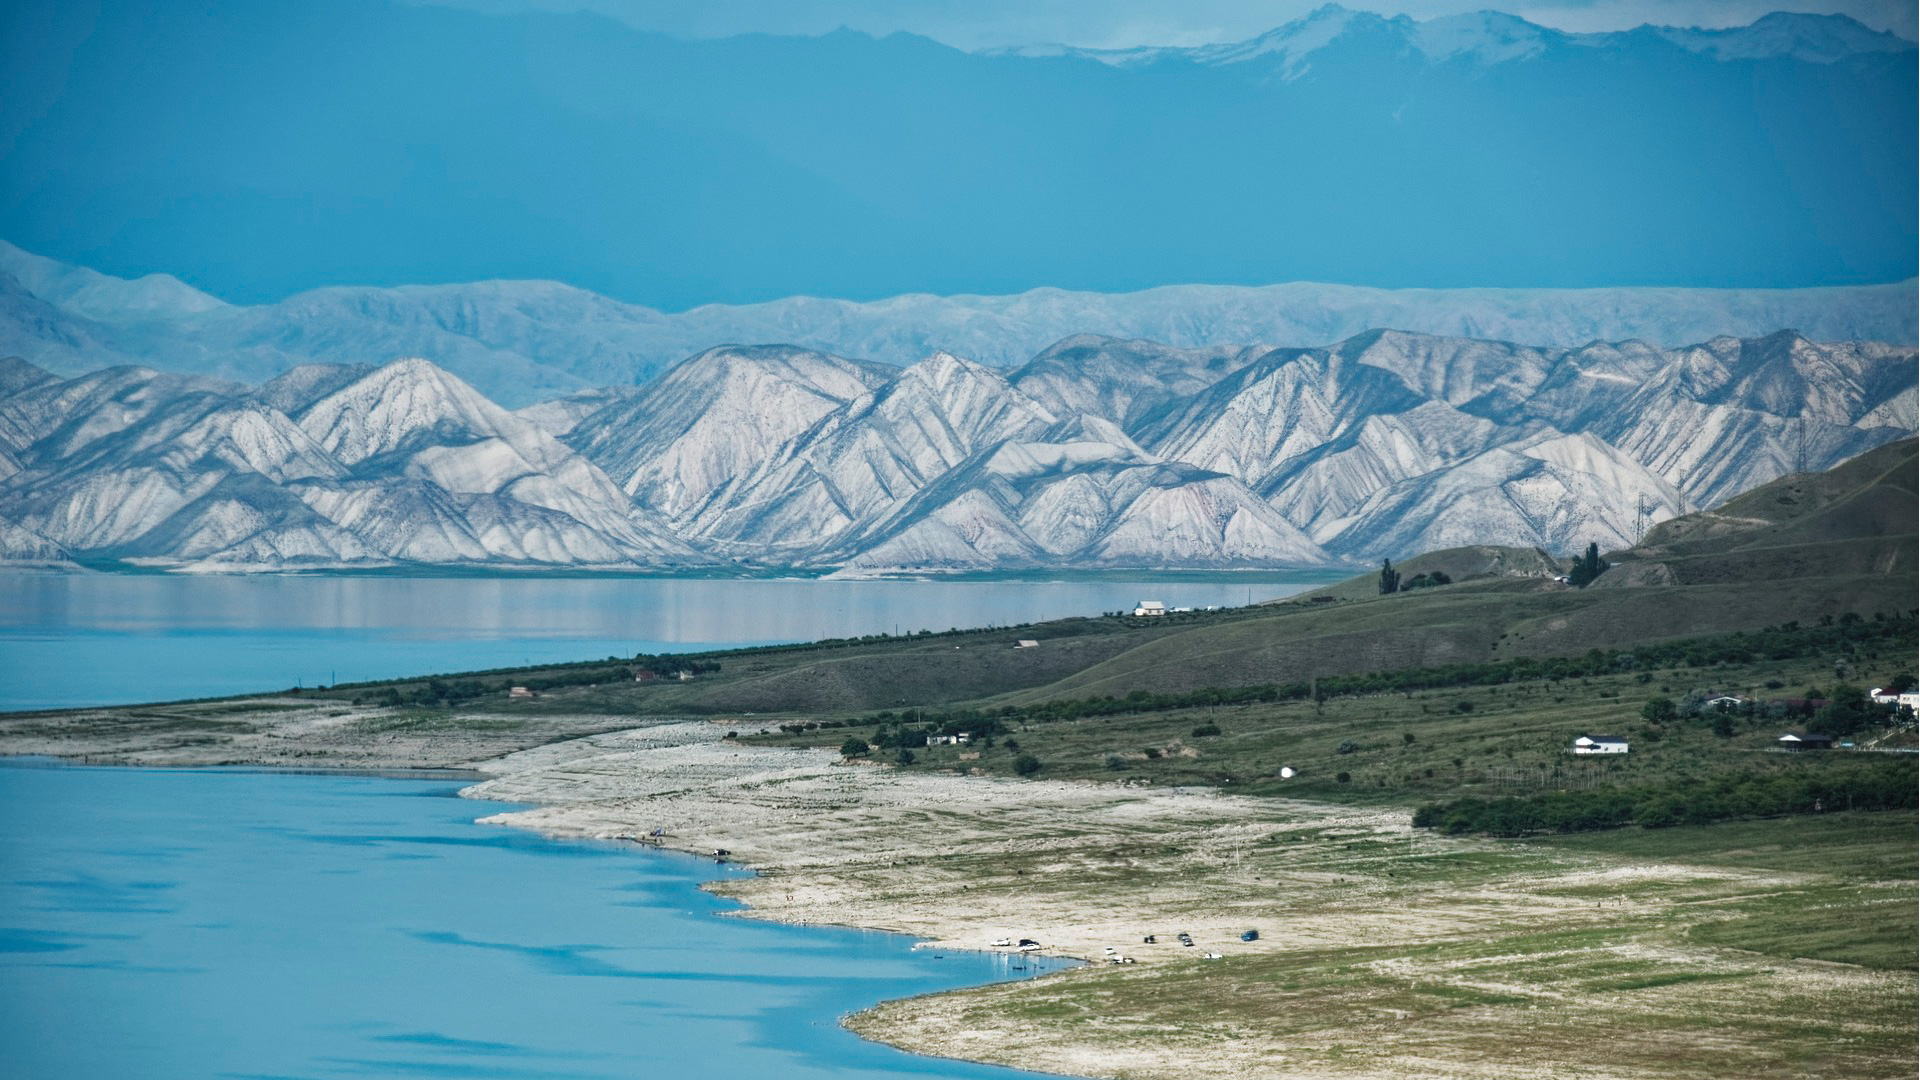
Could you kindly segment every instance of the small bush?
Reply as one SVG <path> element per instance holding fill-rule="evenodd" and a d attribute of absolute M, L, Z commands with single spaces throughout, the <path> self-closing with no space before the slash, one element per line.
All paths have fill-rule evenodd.
<path fill-rule="evenodd" d="M 1220 736 L 1221 730 L 1216 723 L 1209 722 L 1192 728 L 1191 737 L 1198 738 Z"/>
<path fill-rule="evenodd" d="M 902 748 L 897 752 L 896 759 L 900 765 L 911 765 L 916 761 L 916 756 L 912 750 Z"/>
<path fill-rule="evenodd" d="M 1042 769 L 1042 764 L 1037 758 L 1030 754 L 1021 754 L 1013 763 L 1013 768 L 1017 774 L 1024 777 L 1033 775 Z"/>
<path fill-rule="evenodd" d="M 1335 777 L 1337 783 L 1346 784 L 1351 781 L 1351 776 L 1349 772 L 1341 771 Z"/>
<path fill-rule="evenodd" d="M 1351 740 L 1346 740 L 1339 743 L 1335 749 L 1335 753 L 1339 755 L 1346 755 L 1356 752 L 1361 749 L 1358 743 Z"/>
<path fill-rule="evenodd" d="M 847 739 L 840 745 L 840 752 L 844 758 L 854 758 L 868 753 L 872 747 L 863 739 L 856 736 Z"/>

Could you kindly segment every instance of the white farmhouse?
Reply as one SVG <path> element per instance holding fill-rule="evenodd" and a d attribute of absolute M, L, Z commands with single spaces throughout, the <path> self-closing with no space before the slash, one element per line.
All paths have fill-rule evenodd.
<path fill-rule="evenodd" d="M 1572 750 L 1576 755 L 1607 754 L 1625 754 L 1630 750 L 1627 738 L 1610 735 L 1584 735 L 1574 740 Z"/>
<path fill-rule="evenodd" d="M 1155 600 L 1142 600 L 1134 610 L 1133 615 L 1139 617 L 1152 617 L 1163 616 L 1167 614 L 1167 608 L 1163 602 Z"/>

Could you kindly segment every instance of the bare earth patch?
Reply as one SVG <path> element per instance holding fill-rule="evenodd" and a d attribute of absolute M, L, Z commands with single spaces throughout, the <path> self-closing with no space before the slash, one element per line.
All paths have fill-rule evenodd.
<path fill-rule="evenodd" d="M 683 723 L 589 737 L 517 753 L 484 766 L 499 776 L 466 794 L 537 805 L 483 820 L 572 835 L 637 838 L 662 828 L 666 845 L 697 852 L 726 849 L 761 873 L 722 887 L 751 905 L 750 916 L 790 922 L 845 924 L 911 933 L 946 948 L 986 948 L 994 939 L 1030 937 L 1089 966 L 1046 978 L 889 1003 L 848 1019 L 856 1032 L 913 1050 L 1077 1075 L 1125 1077 L 1893 1077 L 1912 1071 L 1914 976 L 1693 945 L 1684 932 L 1733 900 L 1800 887 L 1808 875 L 1641 861 L 1413 833 L 1403 813 L 1115 784 L 1008 780 L 843 763 L 831 752 L 730 745 L 710 723 Z M 1138 963 L 1107 964 L 1108 948 Z"/>

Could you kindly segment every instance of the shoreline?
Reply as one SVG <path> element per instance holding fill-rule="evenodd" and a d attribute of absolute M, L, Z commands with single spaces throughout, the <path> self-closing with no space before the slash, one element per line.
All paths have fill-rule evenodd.
<path fill-rule="evenodd" d="M 449 793 L 459 800 L 513 803 L 517 808 L 472 819 L 471 825 L 512 827 L 557 840 L 616 844 L 622 849 L 635 848 L 634 853 L 669 854 L 737 868 L 745 874 L 714 876 L 695 885 L 700 891 L 730 901 L 733 907 L 713 913 L 723 918 L 754 919 L 801 927 L 846 929 L 911 937 L 911 948 L 962 951 L 984 956 L 1021 955 L 978 945 L 938 941 L 906 931 L 845 920 L 792 919 L 767 911 L 728 886 L 767 875 L 768 869 L 732 858 L 715 859 L 679 836 L 664 837 L 656 844 L 631 835 L 601 835 L 514 820 L 518 816 L 542 809 L 544 804 L 505 798 L 479 789 L 507 774 L 487 770 L 488 761 L 476 761 L 465 767 L 409 768 L 401 766 L 324 767 L 251 764 L 91 762 L 53 754 L 0 753 L 0 769 L 119 768 L 208 771 L 451 782 L 461 784 Z M 1060 965 L 1053 970 L 893 999 L 882 998 L 858 1010 L 833 1017 L 834 1022 L 857 1037 L 919 1057 L 987 1065 L 997 1064 L 951 1054 L 943 1054 L 873 1037 L 860 1031 L 852 1021 L 884 1006 L 935 999 L 958 990 L 1045 979 L 1093 962 L 1087 958 L 1042 952 L 1043 959 Z M 1083 1075 L 1024 1066 L 1007 1066 L 1031 1074 L 1082 1080 Z M 612 733 L 626 735 L 643 729 Z"/>
<path fill-rule="evenodd" d="M 480 775 L 458 793 L 514 805 L 475 820 L 564 838 L 631 841 L 662 827 L 661 849 L 696 855 L 722 848 L 746 873 L 701 887 L 743 905 L 732 917 L 908 934 L 927 947 L 987 951 L 995 938 L 1036 937 L 1050 956 L 1088 961 L 1044 976 L 881 1002 L 838 1019 L 856 1035 L 913 1053 L 1080 1077 L 1312 1080 L 1559 1080 L 1574 1053 L 1636 1051 L 1640 1057 L 1590 1074 L 1610 1080 L 1650 1080 L 1699 1047 L 1697 1025 L 1734 1023 L 1700 1076 L 1747 1076 L 1784 1060 L 1779 1027 L 1727 1018 L 1818 1012 L 1822 1001 L 1846 1000 L 1879 1040 L 1905 1038 L 1883 1016 L 1911 1016 L 1912 973 L 1763 955 L 1693 941 L 1687 927 L 1727 905 L 1821 883 L 1806 872 L 1590 853 L 1558 846 L 1436 836 L 1411 829 L 1405 812 L 1116 782 L 1006 778 L 845 763 L 833 752 L 726 741 L 724 720 L 564 714 L 517 728 L 388 728 L 383 710 L 328 707 L 288 715 L 263 708 L 249 734 L 204 738 L 151 730 L 134 736 L 77 716 L 75 730 L 9 731 L 0 748 L 96 758 L 101 764 L 287 766 L 302 772 L 457 766 Z M 1878 1053 L 1835 1046 L 1831 1077 L 1877 1074 Z M 1594 992 L 1579 971 L 1627 971 L 1656 990 Z M 1704 1019 L 1654 1022 L 1650 1007 Z M 1131 965 L 1101 963 L 1108 947 L 1136 959 Z M 1606 1032 L 1630 1032 L 1639 1043 L 1607 1043 Z"/>

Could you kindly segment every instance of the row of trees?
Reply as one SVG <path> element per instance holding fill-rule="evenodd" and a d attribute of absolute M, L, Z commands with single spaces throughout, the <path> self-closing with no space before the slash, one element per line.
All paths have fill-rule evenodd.
<path fill-rule="evenodd" d="M 1577 559 L 1567 575 L 1569 584 L 1576 587 L 1584 588 L 1610 568 L 1611 564 L 1600 557 L 1596 543 L 1590 543 L 1585 555 Z"/>
<path fill-rule="evenodd" d="M 1912 759 L 1830 760 L 1791 773 L 1729 775 L 1707 780 L 1652 786 L 1492 799 L 1464 799 L 1422 806 L 1414 813 L 1412 825 L 1451 834 L 1480 833 L 1501 837 L 1604 830 L 1634 825 L 1652 828 L 1746 818 L 1844 810 L 1912 809 L 1920 799 L 1920 769 Z"/>
<path fill-rule="evenodd" d="M 1719 735 L 1733 735 L 1732 721 L 1737 717 L 1752 723 L 1765 720 L 1801 722 L 1808 731 L 1840 738 L 1883 726 L 1896 714 L 1889 706 L 1873 702 L 1865 688 L 1843 683 L 1827 691 L 1810 688 L 1794 702 L 1745 700 L 1737 705 L 1711 703 L 1716 699 L 1701 691 L 1691 691 L 1677 704 L 1667 697 L 1650 698 L 1641 709 L 1641 718 L 1657 725 L 1684 719 L 1709 724 Z M 1911 710 L 1903 708 L 1898 717 L 1911 720 Z"/>
<path fill-rule="evenodd" d="M 541 674 L 500 677 L 430 678 L 421 681 L 374 685 L 353 697 L 355 704 L 443 706 L 502 695 L 512 686 L 523 686 L 539 693 L 569 687 L 631 682 L 644 671 L 662 679 L 676 677 L 682 672 L 694 674 L 718 673 L 721 669 L 719 662 L 696 660 L 674 655 L 650 656 L 642 654 L 632 665 L 624 661 L 543 669 Z"/>
<path fill-rule="evenodd" d="M 1383 564 L 1378 583 L 1379 593 L 1384 595 L 1449 584 L 1453 581 L 1449 575 L 1441 571 L 1424 572 L 1404 581 L 1400 572 L 1393 567 L 1390 559 L 1383 559 Z"/>
<path fill-rule="evenodd" d="M 1390 559 L 1384 559 L 1378 580 L 1378 591 L 1382 596 L 1421 588 L 1452 583 L 1449 575 L 1437 571 L 1420 574 L 1409 580 L 1403 581 L 1401 572 L 1394 567 Z M 1575 559 L 1568 575 L 1569 585 L 1584 588 L 1612 566 L 1599 555 L 1597 543 L 1590 543 L 1585 554 Z"/>

